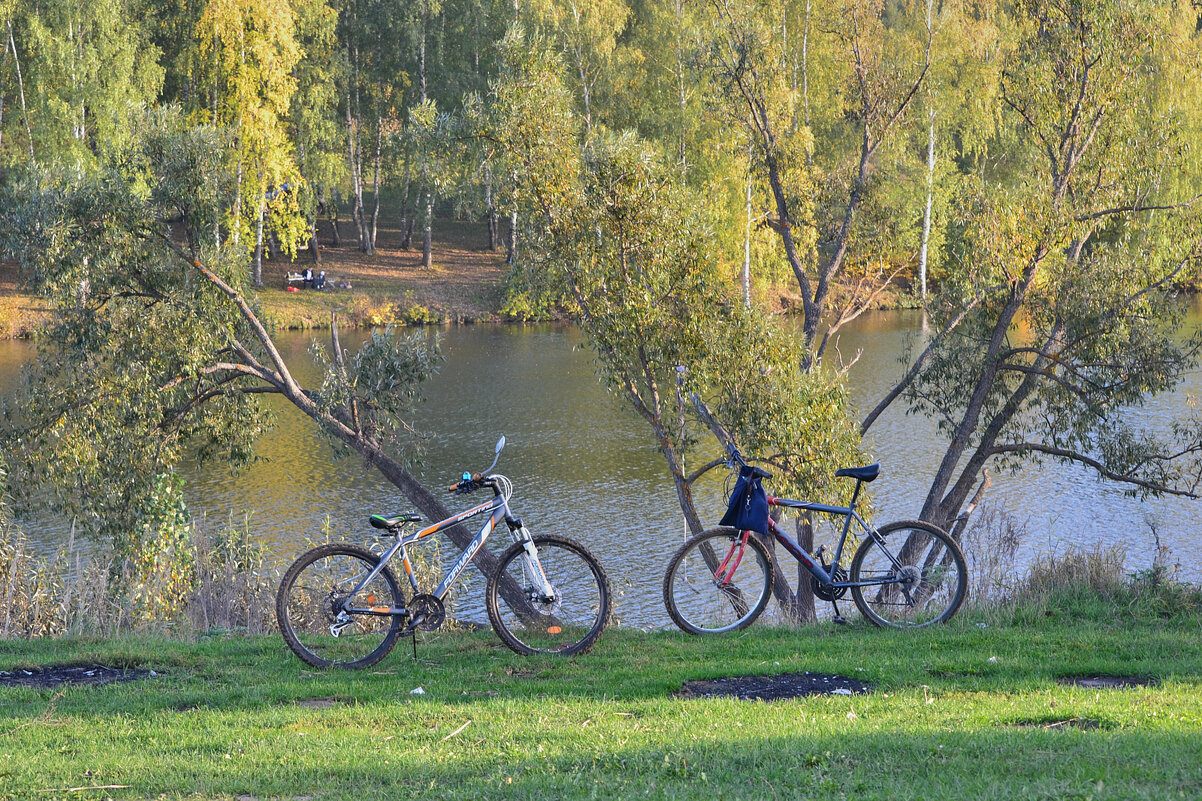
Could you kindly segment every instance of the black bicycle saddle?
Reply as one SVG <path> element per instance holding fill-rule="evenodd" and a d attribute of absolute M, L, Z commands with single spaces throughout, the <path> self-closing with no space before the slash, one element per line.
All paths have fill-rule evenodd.
<path fill-rule="evenodd" d="M 835 473 L 836 477 L 851 477 L 859 481 L 870 482 L 874 480 L 880 473 L 880 463 L 874 463 L 866 466 L 840 469 Z"/>

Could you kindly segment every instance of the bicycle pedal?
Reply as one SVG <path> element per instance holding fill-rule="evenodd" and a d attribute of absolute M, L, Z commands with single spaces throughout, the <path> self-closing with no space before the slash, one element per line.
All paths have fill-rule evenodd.
<path fill-rule="evenodd" d="M 845 626 L 850 625 L 849 621 L 841 615 L 836 615 L 832 618 L 832 622 L 837 625 Z"/>

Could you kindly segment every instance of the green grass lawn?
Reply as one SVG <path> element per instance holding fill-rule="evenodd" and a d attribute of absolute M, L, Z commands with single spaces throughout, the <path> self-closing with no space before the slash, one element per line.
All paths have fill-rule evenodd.
<path fill-rule="evenodd" d="M 1040 613 L 1001 622 L 967 614 L 942 629 L 907 633 L 825 625 L 802 631 L 756 627 L 742 636 L 700 640 L 673 632 L 608 631 L 591 654 L 575 659 L 523 658 L 506 651 L 490 633 L 443 633 L 421 643 L 416 662 L 406 641 L 375 670 L 353 673 L 312 672 L 290 655 L 279 638 L 212 637 L 193 642 L 162 639 L 0 641 L 0 669 L 58 663 L 99 663 L 152 668 L 160 675 L 142 681 L 52 690 L 0 687 L 0 798 L 245 798 L 268 799 L 600 798 L 1115 799 L 1202 798 L 1202 619 L 1195 615 L 1073 619 L 1066 613 Z M 674 695 L 687 679 L 800 671 L 844 674 L 872 683 L 873 693 L 849 697 L 831 695 L 772 702 L 678 698 Z M 1155 677 L 1155 687 L 1101 690 L 1063 685 L 1057 679 L 1090 674 Z"/>

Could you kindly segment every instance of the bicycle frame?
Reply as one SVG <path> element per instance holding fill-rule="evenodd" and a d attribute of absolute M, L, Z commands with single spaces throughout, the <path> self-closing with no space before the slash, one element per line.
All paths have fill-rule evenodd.
<path fill-rule="evenodd" d="M 861 489 L 859 482 L 849 507 L 834 506 L 815 502 L 800 501 L 768 496 L 767 501 L 770 506 L 816 512 L 844 518 L 843 529 L 831 563 L 832 567 L 839 565 L 853 518 L 865 534 L 881 542 L 876 533 L 855 510 L 855 502 Z M 860 581 L 836 581 L 833 575 L 825 570 L 814 557 L 792 538 L 778 527 L 770 516 L 768 520 L 769 533 L 801 564 L 823 585 L 838 588 L 871 586 L 892 583 L 891 579 Z M 897 569 L 902 565 L 887 549 L 881 549 Z"/>
<path fill-rule="evenodd" d="M 396 541 L 381 555 L 379 563 L 360 581 L 347 598 L 353 599 L 379 574 L 398 551 L 413 594 L 419 593 L 414 570 L 406 547 L 475 516 L 491 512 L 476 535 L 452 565 L 432 594 L 440 601 L 444 600 L 457 580 L 499 524 L 504 521 L 516 539 L 526 542 L 527 562 L 533 576 L 538 580 L 544 595 L 552 595 L 552 589 L 537 559 L 531 536 L 520 520 L 514 517 L 509 509 L 507 497 L 495 488 L 496 494 L 491 500 L 408 535 L 397 536 Z M 408 615 L 408 610 L 384 607 L 360 607 L 344 606 L 343 612 L 377 616 Z"/>

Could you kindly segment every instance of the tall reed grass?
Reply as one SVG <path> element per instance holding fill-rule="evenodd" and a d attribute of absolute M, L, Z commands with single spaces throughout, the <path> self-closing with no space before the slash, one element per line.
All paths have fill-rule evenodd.
<path fill-rule="evenodd" d="M 189 537 L 155 540 L 152 548 L 123 559 L 113 549 L 87 550 L 76 547 L 74 528 L 66 544 L 54 554 L 40 553 L 17 527 L 0 519 L 0 637 L 38 637 L 74 634 L 109 636 L 129 632 L 144 632 L 186 634 L 236 631 L 250 634 L 275 633 L 275 592 L 289 559 L 312 546 L 337 539 L 327 523 L 318 536 L 309 538 L 296 553 L 275 559 L 255 538 L 248 521 L 212 525 L 204 521 L 189 525 Z M 419 587 L 433 587 L 441 574 L 441 554 L 436 544 L 410 552 Z M 456 627 L 454 594 L 447 599 L 447 627 Z M 371 540 L 366 545 L 377 552 L 383 551 L 384 540 Z"/>
<path fill-rule="evenodd" d="M 133 631 L 204 631 L 226 629 L 260 633 L 274 629 L 274 594 L 279 570 L 269 566 L 264 549 L 252 540 L 247 525 L 193 526 L 189 543 L 176 552 L 120 559 L 110 547 L 88 552 L 76 547 L 74 532 L 64 547 L 52 554 L 39 553 L 13 524 L 0 524 L 0 637 L 36 637 L 78 633 L 106 636 Z"/>

